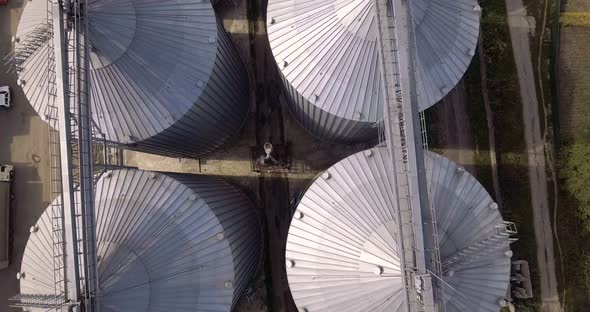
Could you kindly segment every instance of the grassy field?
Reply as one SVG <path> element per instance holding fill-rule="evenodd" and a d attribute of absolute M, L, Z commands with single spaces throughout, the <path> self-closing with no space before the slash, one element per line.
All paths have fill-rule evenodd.
<path fill-rule="evenodd" d="M 563 2 L 560 26 L 561 34 L 559 56 L 559 83 L 561 138 L 564 150 L 579 142 L 590 142 L 590 80 L 587 76 L 590 71 L 590 1 L 584 0 L 571 0 Z M 564 255 L 564 262 L 563 271 L 566 276 L 564 286 L 566 290 L 565 302 L 567 311 L 585 311 L 590 304 L 590 233 L 583 227 L 577 212 L 578 204 L 572 195 L 565 190 L 563 181 L 568 177 L 561 171 L 560 212 L 558 219 L 558 234 L 567 239 L 562 239 Z"/>

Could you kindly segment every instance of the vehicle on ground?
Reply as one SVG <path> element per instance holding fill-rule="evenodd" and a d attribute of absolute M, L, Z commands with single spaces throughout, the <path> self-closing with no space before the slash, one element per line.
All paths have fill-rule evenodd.
<path fill-rule="evenodd" d="M 14 166 L 10 165 L 2 165 L 0 168 L 0 269 L 4 269 L 7 268 L 10 262 L 10 209 L 10 203 L 12 199 L 11 185 L 15 174 Z"/>
<path fill-rule="evenodd" d="M 11 95 L 11 91 L 9 87 L 7 86 L 0 86 L 0 107 L 7 108 L 11 108 L 12 106 Z"/>

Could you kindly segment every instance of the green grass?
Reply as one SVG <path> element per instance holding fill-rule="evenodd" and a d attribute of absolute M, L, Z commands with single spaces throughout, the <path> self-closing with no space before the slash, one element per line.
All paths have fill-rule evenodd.
<path fill-rule="evenodd" d="M 590 27 L 590 12 L 565 12 L 561 14 L 560 24 L 566 27 Z"/>

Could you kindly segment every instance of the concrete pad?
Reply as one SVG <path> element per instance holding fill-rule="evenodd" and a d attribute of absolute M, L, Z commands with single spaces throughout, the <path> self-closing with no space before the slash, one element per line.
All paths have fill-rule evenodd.
<path fill-rule="evenodd" d="M 133 151 L 127 150 L 123 150 L 123 162 L 124 166 L 135 167 L 142 170 L 167 172 L 184 173 L 189 173 L 196 174 L 200 173 L 200 168 L 199 160 L 195 159 L 177 158 L 168 157 Z"/>

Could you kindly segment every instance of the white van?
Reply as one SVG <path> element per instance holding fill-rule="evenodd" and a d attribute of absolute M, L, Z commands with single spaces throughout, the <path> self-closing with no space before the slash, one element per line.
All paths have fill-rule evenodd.
<path fill-rule="evenodd" d="M 2 165 L 0 168 L 0 269 L 4 269 L 7 268 L 10 262 L 9 256 L 10 242 L 10 234 L 9 230 L 10 226 L 10 203 L 12 198 L 11 185 L 12 180 L 15 174 L 14 167 L 10 165 Z"/>

